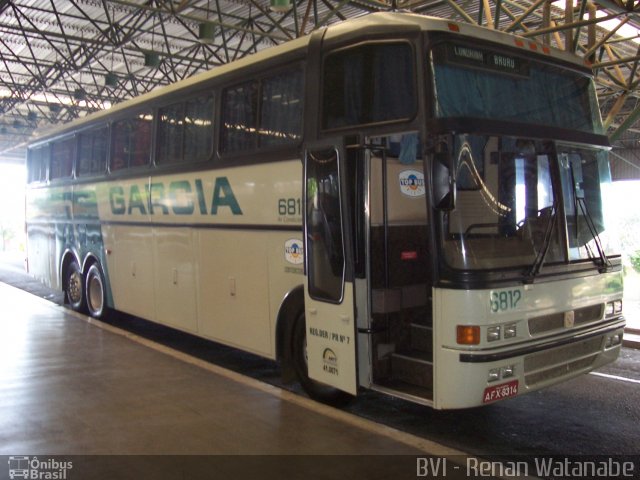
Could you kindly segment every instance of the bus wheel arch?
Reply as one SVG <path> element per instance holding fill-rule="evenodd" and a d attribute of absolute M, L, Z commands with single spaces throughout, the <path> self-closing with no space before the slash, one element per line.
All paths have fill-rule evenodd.
<path fill-rule="evenodd" d="M 282 378 L 285 383 L 290 383 L 296 380 L 296 374 L 293 366 L 292 349 L 292 344 L 293 330 L 296 319 L 299 312 L 304 310 L 304 289 L 303 285 L 299 285 L 287 293 L 283 300 L 277 316 L 276 331 L 276 360 L 281 363 L 282 373 Z"/>

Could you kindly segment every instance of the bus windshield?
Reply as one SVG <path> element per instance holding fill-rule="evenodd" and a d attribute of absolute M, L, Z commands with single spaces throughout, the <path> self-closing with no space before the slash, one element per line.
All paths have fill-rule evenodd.
<path fill-rule="evenodd" d="M 549 126 L 600 134 L 604 133 L 593 82 L 589 77 L 576 72 L 512 55 L 481 48 L 475 48 L 454 44 L 440 44 L 432 49 L 432 63 L 435 100 L 434 113 L 436 117 L 466 117 L 499 120 Z"/>
<path fill-rule="evenodd" d="M 604 223 L 603 202 L 610 179 L 605 152 L 587 149 L 577 149 L 550 141 L 540 141 L 521 138 L 460 134 L 449 137 L 455 166 L 457 197 L 455 209 L 444 215 L 442 228 L 445 259 L 450 266 L 456 269 L 488 269 L 518 267 L 530 269 L 537 263 L 549 264 L 568 261 L 591 260 L 598 265 L 603 264 L 611 250 Z"/>

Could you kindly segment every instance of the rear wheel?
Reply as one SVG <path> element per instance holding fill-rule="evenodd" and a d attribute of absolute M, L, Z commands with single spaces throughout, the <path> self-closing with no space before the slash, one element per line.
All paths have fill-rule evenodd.
<path fill-rule="evenodd" d="M 81 270 L 78 264 L 74 259 L 68 266 L 66 271 L 65 282 L 65 291 L 68 302 L 73 310 L 81 312 L 86 312 L 86 302 L 84 288 L 84 278 Z"/>
<path fill-rule="evenodd" d="M 86 276 L 86 295 L 87 309 L 90 315 L 95 318 L 103 318 L 107 315 L 108 309 L 106 305 L 106 291 L 104 279 L 100 267 L 94 263 L 89 269 Z"/>
<path fill-rule="evenodd" d="M 296 374 L 301 385 L 310 397 L 321 402 L 335 406 L 341 406 L 346 404 L 352 400 L 353 396 L 334 387 L 322 383 L 312 379 L 308 375 L 308 365 L 305 314 L 303 312 L 298 315 L 293 329 L 292 340 L 292 354 L 293 364 Z"/>

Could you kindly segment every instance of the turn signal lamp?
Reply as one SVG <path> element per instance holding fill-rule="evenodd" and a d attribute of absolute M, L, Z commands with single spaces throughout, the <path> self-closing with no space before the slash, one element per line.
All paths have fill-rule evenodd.
<path fill-rule="evenodd" d="M 469 326 L 457 325 L 457 343 L 463 345 L 478 345 L 480 342 L 480 326 Z"/>

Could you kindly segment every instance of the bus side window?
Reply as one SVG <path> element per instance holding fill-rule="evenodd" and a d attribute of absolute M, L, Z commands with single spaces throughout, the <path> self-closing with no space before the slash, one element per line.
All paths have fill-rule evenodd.
<path fill-rule="evenodd" d="M 29 149 L 28 154 L 28 182 L 30 183 L 45 182 L 47 178 L 47 166 L 49 162 L 49 144 Z"/>
<path fill-rule="evenodd" d="M 134 121 L 132 131 L 133 140 L 132 144 L 133 148 L 130 159 L 130 167 L 136 167 L 148 165 L 150 161 L 151 145 L 152 119 L 152 114 L 150 112 L 140 114 Z"/>
<path fill-rule="evenodd" d="M 112 152 L 111 157 L 110 166 L 111 172 L 130 167 L 145 166 L 149 164 L 151 147 L 151 134 L 152 116 L 151 112 L 145 112 L 139 114 L 134 117 L 114 122 L 113 127 Z"/>
<path fill-rule="evenodd" d="M 129 147 L 128 149 L 129 135 L 129 121 L 125 120 L 126 121 L 118 121 L 113 124 L 113 134 L 110 164 L 110 168 L 111 172 L 120 170 L 128 167 L 128 155 Z"/>
<path fill-rule="evenodd" d="M 410 44 L 402 42 L 362 45 L 329 54 L 324 61 L 322 84 L 322 125 L 324 129 L 334 129 L 366 124 L 402 120 L 411 118 L 416 114 L 417 97 L 415 83 L 414 53 Z"/>
<path fill-rule="evenodd" d="M 222 131 L 221 140 L 222 152 L 235 152 L 252 150 L 257 147 L 258 134 L 257 129 L 258 83 L 253 81 L 224 90 L 222 104 Z"/>
<path fill-rule="evenodd" d="M 158 143 L 156 157 L 156 164 L 161 165 L 183 163 L 194 163 L 208 160 L 212 153 L 213 96 L 207 94 L 187 101 L 169 105 L 159 109 L 158 136 Z"/>
<path fill-rule="evenodd" d="M 171 105 L 159 109 L 158 116 L 159 120 L 158 125 L 158 141 L 156 159 L 156 163 L 159 165 L 181 163 L 183 159 L 183 154 L 182 149 L 184 134 L 184 104 L 183 102 Z"/>
<path fill-rule="evenodd" d="M 75 137 L 71 137 L 53 142 L 51 156 L 50 179 L 70 178 L 72 174 L 72 170 L 75 151 Z"/>
<path fill-rule="evenodd" d="M 195 98 L 186 102 L 184 125 L 184 157 L 186 162 L 199 162 L 208 160 L 213 152 L 213 116 L 214 104 L 212 94 Z"/>
<path fill-rule="evenodd" d="M 300 66 L 257 81 L 248 82 L 227 89 L 223 92 L 222 127 L 221 143 L 222 151 L 228 153 L 238 152 L 298 143 L 302 136 L 303 114 L 303 74 Z"/>
<path fill-rule="evenodd" d="M 303 112 L 303 77 L 301 69 L 297 68 L 292 71 L 287 71 L 278 75 L 264 79 L 262 83 L 262 93 L 260 113 L 260 146 L 263 147 L 290 144 L 299 142 L 302 136 Z"/>
<path fill-rule="evenodd" d="M 104 173 L 106 165 L 107 146 L 108 136 L 108 127 L 101 127 L 96 129 L 81 133 L 79 137 L 79 150 L 76 171 L 77 176 L 89 176 Z"/>

